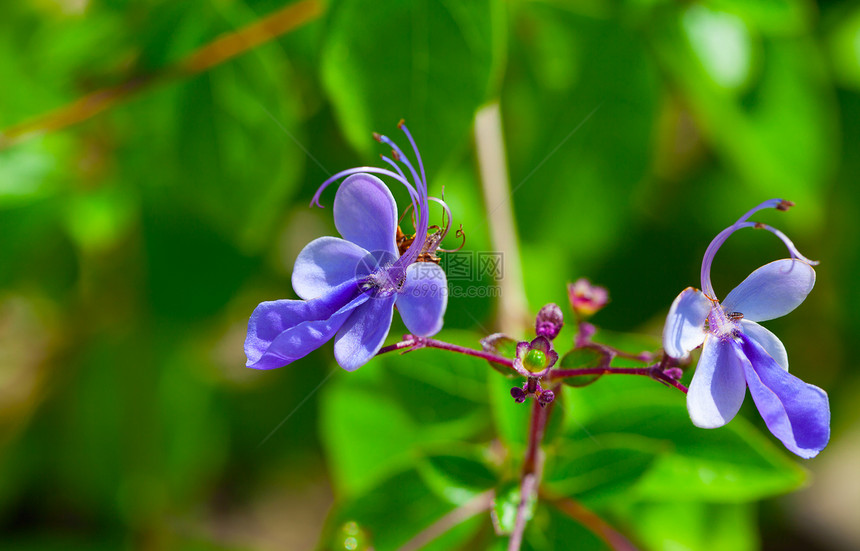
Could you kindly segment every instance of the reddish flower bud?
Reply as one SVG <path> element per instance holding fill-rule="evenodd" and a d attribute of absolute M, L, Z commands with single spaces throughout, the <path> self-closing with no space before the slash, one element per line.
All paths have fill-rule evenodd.
<path fill-rule="evenodd" d="M 589 317 L 604 307 L 608 302 L 608 291 L 603 287 L 592 285 L 586 278 L 581 278 L 574 283 L 568 285 L 568 294 L 571 306 L 574 312 L 581 317 Z"/>

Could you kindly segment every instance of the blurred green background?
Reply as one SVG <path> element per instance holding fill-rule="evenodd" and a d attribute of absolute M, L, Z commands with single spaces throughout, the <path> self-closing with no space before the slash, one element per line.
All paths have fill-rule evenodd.
<path fill-rule="evenodd" d="M 488 228 L 498 220 L 483 201 L 473 136 L 474 113 L 486 103 L 499 102 L 529 311 L 551 301 L 566 305 L 565 283 L 584 276 L 608 288 L 613 302 L 593 320 L 603 329 L 657 336 L 672 299 L 687 285 L 697 285 L 701 256 L 711 238 L 753 205 L 776 196 L 798 203 L 789 213 L 766 212 L 756 218 L 785 230 L 805 255 L 820 260 L 816 289 L 797 311 L 768 325 L 786 343 L 795 375 L 830 392 L 833 419 L 832 444 L 816 459 L 803 463 L 812 485 L 784 498 L 773 497 L 802 483 L 795 459 L 775 445 L 749 402 L 731 426 L 787 479 L 744 492 L 662 493 L 637 479 L 604 499 L 582 498 L 646 549 L 860 549 L 858 375 L 851 354 L 860 320 L 860 188 L 860 3 L 793 0 L 631 1 L 340 1 L 298 4 L 293 28 L 200 72 L 186 62 L 195 50 L 286 7 L 282 0 L 8 0 L 0 20 L 0 542 L 3 549 L 335 549 L 341 521 L 428 505 L 417 517 L 434 519 L 450 508 L 431 506 L 405 466 L 435 446 L 469 443 L 463 457 L 492 452 L 495 433 L 508 445 L 498 403 L 512 384 L 476 361 L 427 351 L 377 360 L 351 375 L 334 366 L 330 344 L 286 369 L 260 373 L 245 368 L 242 344 L 249 314 L 259 301 L 293 297 L 289 276 L 297 251 L 317 236 L 334 234 L 331 212 L 306 206 L 320 182 L 337 170 L 379 162 L 374 130 L 400 141 L 395 123 L 405 117 L 422 150 L 432 193 L 444 193 L 472 251 L 493 251 Z M 640 387 L 605 378 L 568 411 L 567 430 L 619 418 L 624 392 L 651 393 L 684 419 L 683 398 L 648 380 Z M 713 276 L 718 293 L 724 294 L 758 265 L 787 255 L 773 235 L 752 231 L 735 235 L 717 258 Z M 477 348 L 480 337 L 497 328 L 497 301 L 465 294 L 492 281 L 456 282 L 463 292 L 450 299 L 443 337 Z M 535 549 L 587 548 L 588 534 L 545 512 L 537 512 L 529 545 Z M 123 97 L 74 125 L 62 117 L 36 118 L 105 88 Z M 478 549 L 493 538 L 486 516 L 479 516 L 439 549 Z M 391 528 L 362 535 L 382 550 L 405 540 L 396 530 L 424 528 L 393 517 Z M 723 437 L 677 425 L 693 451 Z M 103 93 L 71 107 L 71 119 L 107 98 Z M 668 448 L 642 444 L 636 453 L 657 457 Z M 466 485 L 481 485 L 470 462 Z M 405 331 L 398 319 L 388 340 Z"/>

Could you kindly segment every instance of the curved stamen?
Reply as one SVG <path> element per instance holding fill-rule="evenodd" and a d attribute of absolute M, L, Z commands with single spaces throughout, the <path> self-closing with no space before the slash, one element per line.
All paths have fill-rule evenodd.
<path fill-rule="evenodd" d="M 455 237 L 462 238 L 461 244 L 455 249 L 449 249 L 437 248 L 437 251 L 449 253 L 457 252 L 463 249 L 464 245 L 465 247 L 466 236 L 461 224 L 459 228 L 455 231 Z"/>
<path fill-rule="evenodd" d="M 425 191 L 427 188 L 427 183 L 422 159 L 416 144 L 411 134 L 405 124 L 405 120 L 401 119 L 398 126 L 405 134 L 411 145 L 416 156 L 419 167 L 424 185 Z"/>
<path fill-rule="evenodd" d="M 812 260 L 802 255 L 794 244 L 784 233 L 777 229 L 768 225 L 760 223 L 752 223 L 754 228 L 759 229 L 764 229 L 774 234 L 782 241 L 789 251 L 792 258 L 800 260 L 812 266 L 818 265 L 819 261 Z"/>
<path fill-rule="evenodd" d="M 380 158 L 394 168 L 403 180 L 404 181 L 408 181 L 406 177 L 400 168 L 398 164 L 391 159 L 383 155 L 380 155 Z M 414 188 L 409 190 L 410 198 L 412 202 L 412 207 L 415 208 L 419 201 L 417 193 Z"/>
<path fill-rule="evenodd" d="M 413 165 L 410 163 L 408 158 L 399 147 L 396 143 L 386 136 L 374 132 L 374 138 L 392 148 L 395 160 L 403 163 L 410 171 L 416 184 L 416 188 L 423 189 L 425 196 L 427 192 L 426 186 L 422 180 L 419 177 Z"/>
<path fill-rule="evenodd" d="M 443 226 L 442 233 L 440 237 L 440 242 L 448 234 L 451 224 L 452 218 L 450 209 L 446 203 L 441 199 L 434 197 L 428 197 L 429 200 L 436 202 L 442 206 L 443 210 Z"/>
<path fill-rule="evenodd" d="M 358 173 L 369 173 L 378 174 L 390 177 L 404 185 L 411 196 L 418 196 L 417 192 L 411 183 L 407 180 L 399 175 L 389 170 L 375 167 L 364 166 L 345 170 L 337 173 L 330 177 L 322 183 L 314 195 L 309 206 L 316 206 L 322 208 L 324 207 L 319 203 L 319 199 L 323 191 L 332 183 L 343 177 Z"/>
<path fill-rule="evenodd" d="M 760 204 L 747 212 L 742 216 L 733 224 L 719 233 L 711 242 L 705 252 L 700 275 L 703 294 L 716 301 L 716 296 L 710 278 L 710 269 L 717 251 L 725 242 L 732 233 L 741 227 L 747 227 L 742 225 L 756 212 L 769 208 L 774 208 L 778 210 L 785 211 L 795 204 L 790 201 L 782 199 L 771 199 Z"/>

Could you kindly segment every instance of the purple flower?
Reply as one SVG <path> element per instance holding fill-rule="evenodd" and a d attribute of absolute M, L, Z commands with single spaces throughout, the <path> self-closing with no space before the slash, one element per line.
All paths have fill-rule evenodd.
<path fill-rule="evenodd" d="M 788 361 L 785 347 L 775 335 L 757 323 L 783 316 L 796 308 L 812 289 L 815 281 L 814 262 L 802 256 L 783 233 L 767 225 L 747 221 L 752 214 L 764 208 L 787 210 L 791 203 L 775 199 L 761 204 L 747 213 L 713 240 L 705 253 L 701 274 L 703 291 L 688 287 L 673 301 L 663 333 L 663 348 L 670 357 L 685 358 L 695 347 L 704 346 L 687 395 L 687 407 L 693 423 L 701 428 L 715 428 L 725 425 L 736 415 L 743 401 L 747 388 L 770 431 L 792 452 L 804 458 L 814 457 L 828 444 L 830 433 L 830 414 L 827 394 L 820 388 L 807 384 L 788 373 Z M 710 281 L 710 268 L 716 252 L 733 232 L 746 227 L 770 230 L 785 243 L 792 258 L 779 260 L 758 268 L 726 296 L 722 304 L 717 298 Z"/>
<path fill-rule="evenodd" d="M 447 281 L 444 271 L 433 262 L 435 253 L 450 224 L 450 213 L 442 200 L 428 196 L 422 161 L 412 138 L 402 122 L 401 127 L 412 145 L 419 164 L 421 177 L 403 153 L 388 137 L 375 135 L 376 139 L 391 146 L 396 160 L 402 162 L 413 176 L 414 186 L 396 163 L 382 156 L 396 171 L 371 167 L 361 167 L 340 172 L 323 183 L 311 203 L 319 205 L 320 193 L 330 184 L 348 175 L 336 193 L 333 209 L 335 226 L 343 238 L 321 237 L 308 244 L 298 255 L 292 275 L 292 286 L 301 300 L 279 300 L 260 303 L 251 315 L 245 345 L 248 367 L 262 369 L 282 367 L 310 353 L 333 337 L 335 360 L 346 370 L 353 371 L 371 359 L 380 349 L 389 332 L 395 305 L 409 331 L 418 336 L 431 336 L 441 329 L 447 302 Z M 404 185 L 412 200 L 412 207 L 417 214 L 416 233 L 411 240 L 398 233 L 397 205 L 388 187 L 371 173 L 385 175 Z M 448 215 L 448 226 L 428 234 L 429 200 L 440 202 Z"/>

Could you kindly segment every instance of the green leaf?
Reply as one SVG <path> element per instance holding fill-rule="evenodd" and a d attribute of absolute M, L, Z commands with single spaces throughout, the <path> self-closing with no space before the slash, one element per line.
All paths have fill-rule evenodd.
<path fill-rule="evenodd" d="M 483 432 L 488 428 L 488 420 L 484 377 L 487 371 L 485 363 L 477 359 L 432 349 L 422 349 L 402 356 L 391 354 L 376 358 L 360 370 L 332 381 L 322 390 L 320 434 L 339 495 L 357 495 L 395 471 L 415 464 L 416 459 L 428 453 L 439 455 L 439 450 L 462 445 L 463 441 Z M 454 341 L 459 339 L 477 342 L 475 336 L 450 334 Z"/>
<path fill-rule="evenodd" d="M 177 104 L 178 131 L 175 144 L 177 175 L 184 185 L 178 187 L 182 199 L 223 235 L 245 252 L 255 252 L 268 243 L 286 201 L 295 188 L 305 160 L 305 153 L 293 141 L 303 142 L 304 136 L 297 126 L 297 110 L 295 92 L 283 76 L 286 60 L 276 46 L 257 48 L 253 57 L 246 56 L 220 66 L 186 83 Z"/>
<path fill-rule="evenodd" d="M 565 354 L 558 363 L 558 369 L 580 369 L 593 368 L 602 365 L 607 355 L 597 348 L 589 347 L 580 347 L 572 350 Z M 573 387 L 583 387 L 591 384 L 595 382 L 600 378 L 602 374 L 592 374 L 590 375 L 584 375 L 565 377 L 560 381 L 564 384 Z"/>
<path fill-rule="evenodd" d="M 688 4 L 663 15 L 656 24 L 649 25 L 652 41 L 663 64 L 677 82 L 701 129 L 717 151 L 742 176 L 745 187 L 765 196 L 791 197 L 793 201 L 820 209 L 819 192 L 834 167 L 836 132 L 836 111 L 832 95 L 825 92 L 829 83 L 818 50 L 808 37 L 786 38 L 768 35 L 753 28 L 737 15 L 698 4 Z M 704 33 L 714 39 L 730 37 L 726 48 L 713 48 L 702 42 Z M 743 75 L 725 75 L 738 67 L 747 67 Z M 727 186 L 724 191 L 734 197 L 741 188 Z M 735 212 L 734 202 L 727 202 Z M 796 137 L 787 141 L 786 135 Z"/>
<path fill-rule="evenodd" d="M 372 548 L 376 551 L 395 551 L 455 509 L 449 502 L 438 497 L 428 488 L 423 477 L 414 470 L 407 470 L 393 475 L 372 488 L 367 492 L 341 504 L 335 508 L 327 522 L 321 538 L 319 548 L 327 550 L 342 550 L 353 549 L 352 545 L 364 545 L 364 550 Z M 421 547 L 422 550 L 435 550 L 456 549 L 472 536 L 480 527 L 488 522 L 486 512 L 474 509 L 442 534 L 436 534 L 429 547 Z M 349 541 L 350 536 L 356 540 Z"/>
<path fill-rule="evenodd" d="M 761 435 L 743 417 L 738 417 L 725 427 L 712 430 L 704 430 L 693 426 L 682 403 L 666 405 L 645 394 L 638 396 L 621 392 L 617 396 L 618 402 L 610 407 L 609 402 L 599 402 L 593 417 L 582 425 L 582 432 L 576 435 L 581 439 L 583 433 L 599 439 L 604 434 L 626 434 L 628 438 L 644 437 L 666 445 L 671 451 L 660 455 L 649 470 L 636 485 L 633 493 L 641 499 L 656 500 L 701 500 L 717 502 L 738 503 L 756 500 L 788 492 L 801 486 L 806 478 L 805 471 L 794 462 L 768 437 Z M 598 386 L 610 386 L 605 381 L 603 385 L 577 390 L 578 395 Z"/>
<path fill-rule="evenodd" d="M 596 535 L 593 530 L 585 526 L 578 521 L 570 518 L 555 508 L 544 504 L 539 504 L 531 521 L 527 527 L 522 551 L 549 551 L 573 549 L 577 551 L 607 551 L 611 548 Z"/>
<path fill-rule="evenodd" d="M 491 352 L 503 357 L 508 358 L 513 360 L 516 356 L 516 352 L 518 341 L 501 333 L 495 333 L 481 340 L 481 344 L 484 351 Z M 516 372 L 512 370 L 509 366 L 492 361 L 488 361 L 489 365 L 498 372 L 508 378 L 513 378 L 517 376 Z"/>
<path fill-rule="evenodd" d="M 756 506 L 752 504 L 736 504 L 680 503 L 666 502 L 664 503 L 637 503 L 619 507 L 625 511 L 619 515 L 627 520 L 637 540 L 642 542 L 647 549 L 706 549 L 710 551 L 752 551 L 759 548 L 758 526 L 756 520 Z"/>
<path fill-rule="evenodd" d="M 666 443 L 629 434 L 620 435 L 604 434 L 591 439 L 574 442 L 568 441 L 561 443 L 548 459 L 545 478 L 546 486 L 555 493 L 563 495 L 576 496 L 578 500 L 591 503 L 598 501 L 604 502 L 628 490 L 649 470 L 656 458 L 669 447 Z"/>
<path fill-rule="evenodd" d="M 528 435 L 531 406 L 530 402 L 522 403 L 516 403 L 510 393 L 512 381 L 506 378 L 493 375 L 488 378 L 489 396 L 496 432 L 504 443 L 511 447 L 511 453 L 516 455 L 521 453 L 527 441 Z"/>
<path fill-rule="evenodd" d="M 518 480 L 508 482 L 504 484 L 497 489 L 492 511 L 495 526 L 502 534 L 509 535 L 514 529 L 516 522 L 517 512 L 522 498 L 521 487 L 521 482 Z M 532 495 L 525 504 L 524 515 L 527 522 L 533 517 L 537 503 L 537 499 Z"/>
<path fill-rule="evenodd" d="M 409 151 L 408 144 L 396 130 L 396 123 L 404 117 L 420 146 L 428 173 L 432 177 L 452 152 L 456 152 L 466 142 L 475 111 L 488 97 L 498 77 L 504 55 L 504 5 L 489 0 L 451 1 L 427 1 L 385 3 L 343 0 L 332 10 L 322 58 L 322 79 L 340 124 L 346 136 L 354 147 L 366 154 L 379 149 L 370 134 L 375 131 L 391 136 Z"/>
<path fill-rule="evenodd" d="M 432 455 L 419 462 L 418 471 L 422 476 L 425 482 L 438 496 L 455 505 L 463 505 L 479 494 L 493 487 L 498 481 L 498 476 L 487 464 L 476 449 L 470 450 L 464 449 L 461 455 L 448 454 L 440 455 Z"/>
<path fill-rule="evenodd" d="M 707 5 L 726 12 L 736 14 L 752 27 L 766 34 L 783 35 L 792 35 L 808 32 L 810 22 L 814 18 L 810 4 L 801 0 L 713 0 Z"/>

